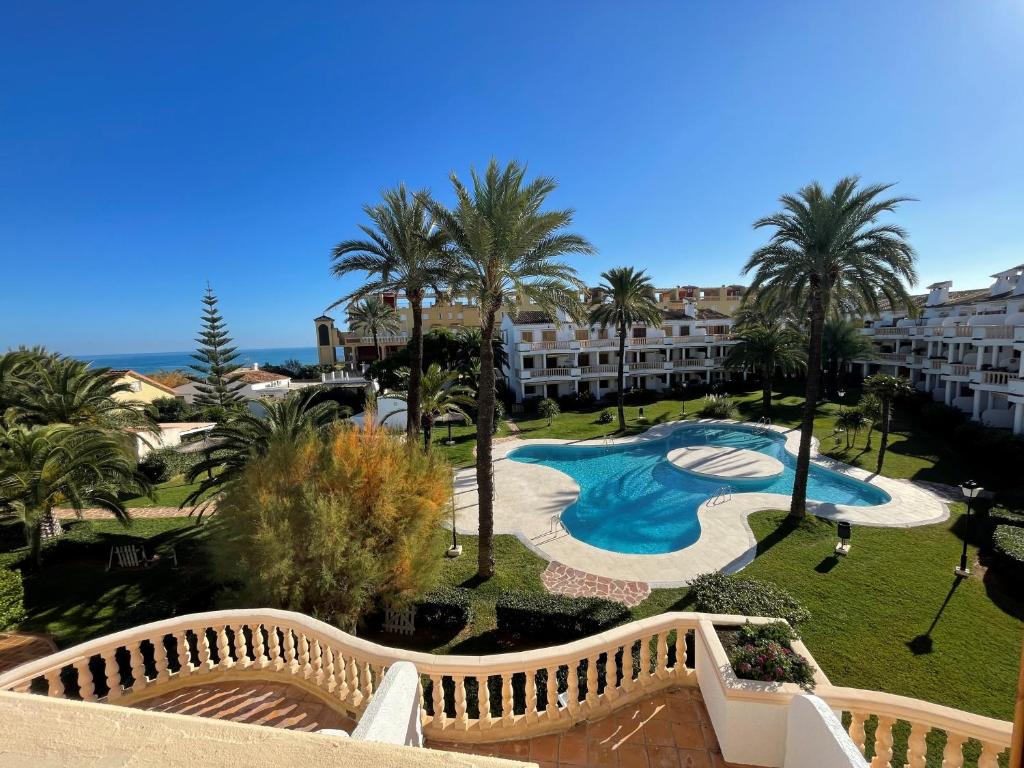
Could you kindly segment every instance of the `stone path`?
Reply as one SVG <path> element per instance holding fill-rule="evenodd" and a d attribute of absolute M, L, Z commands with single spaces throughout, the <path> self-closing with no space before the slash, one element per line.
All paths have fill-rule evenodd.
<path fill-rule="evenodd" d="M 14 632 L 10 633 L 0 633 L 0 674 L 24 663 L 47 656 L 58 651 L 56 644 L 49 636 L 27 633 Z"/>
<path fill-rule="evenodd" d="M 161 518 L 184 517 L 188 516 L 196 509 L 192 507 L 181 508 L 169 506 L 160 506 L 156 507 L 141 507 L 128 509 L 129 515 L 134 518 Z M 104 519 L 109 520 L 114 518 L 110 511 L 102 508 L 87 508 L 82 511 L 81 518 L 91 520 Z M 79 517 L 73 509 L 56 509 L 55 512 L 58 519 L 75 519 Z M 213 513 L 215 507 L 211 504 L 204 513 L 204 517 Z"/>
<path fill-rule="evenodd" d="M 133 708 L 213 718 L 243 723 L 304 731 L 314 731 L 327 728 L 338 729 L 351 733 L 354 723 L 325 704 L 322 699 L 304 690 L 286 683 L 255 682 L 251 683 L 225 682 L 196 686 L 191 686 L 133 704 Z"/>
<path fill-rule="evenodd" d="M 581 571 L 556 561 L 551 561 L 541 576 L 541 581 L 549 592 L 575 597 L 600 597 L 620 602 L 629 607 L 635 607 L 649 596 L 651 589 L 647 582 L 618 580 Z"/>
<path fill-rule="evenodd" d="M 745 768 L 724 761 L 712 726 L 698 689 L 683 688 L 658 695 L 622 709 L 602 719 L 580 725 L 567 732 L 523 740 L 473 745 L 428 741 L 427 747 L 448 751 L 533 761 L 543 768 L 561 768 L 571 766 L 589 766 L 593 768 Z"/>

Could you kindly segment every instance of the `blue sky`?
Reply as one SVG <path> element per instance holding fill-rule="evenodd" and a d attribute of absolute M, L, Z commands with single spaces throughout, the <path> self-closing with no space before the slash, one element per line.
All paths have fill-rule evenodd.
<path fill-rule="evenodd" d="M 0 264 L 3 276 L 0 346 L 41 343 L 68 353 L 180 350 L 191 347 L 205 282 L 212 281 L 237 342 L 244 346 L 311 345 L 313 317 L 348 287 L 327 274 L 331 244 L 355 233 L 361 205 L 400 180 L 448 198 L 448 172 L 515 157 L 561 182 L 551 204 L 576 208 L 576 226 L 601 252 L 576 263 L 588 280 L 613 265 L 642 265 L 662 284 L 734 282 L 746 257 L 764 238 L 749 226 L 756 217 L 774 211 L 778 196 L 816 178 L 827 184 L 850 172 L 872 181 L 899 181 L 898 191 L 920 199 L 898 214 L 919 252 L 922 283 L 949 278 L 962 288 L 987 283 L 987 274 L 1024 261 L 1024 4 L 1016 0 L 929 2 L 417 3 L 0 3 Z"/>

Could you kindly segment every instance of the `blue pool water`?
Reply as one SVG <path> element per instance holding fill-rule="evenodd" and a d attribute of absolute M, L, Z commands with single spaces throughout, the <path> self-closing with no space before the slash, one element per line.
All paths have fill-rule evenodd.
<path fill-rule="evenodd" d="M 761 481 L 745 480 L 731 483 L 736 492 L 792 493 L 796 458 L 786 451 L 784 437 L 735 426 L 706 427 L 696 424 L 679 427 L 665 438 L 620 446 L 533 445 L 517 449 L 508 456 L 515 461 L 547 465 L 572 477 L 580 487 L 579 499 L 562 514 L 563 525 L 575 537 L 599 548 L 622 553 L 666 553 L 694 544 L 701 534 L 696 509 L 724 483 L 720 480 L 706 479 L 675 469 L 664 457 L 673 448 L 695 445 L 728 446 L 761 452 L 779 460 L 785 468 L 781 475 Z M 889 501 L 889 494 L 870 484 L 812 465 L 808 483 L 808 499 L 867 507 Z"/>

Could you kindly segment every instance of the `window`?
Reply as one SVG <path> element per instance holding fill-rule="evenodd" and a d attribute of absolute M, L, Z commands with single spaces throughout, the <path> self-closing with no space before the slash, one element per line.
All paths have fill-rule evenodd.
<path fill-rule="evenodd" d="M 555 330 L 543 330 L 542 333 L 542 340 L 546 342 L 555 341 Z"/>
<path fill-rule="evenodd" d="M 575 339 L 581 341 L 588 340 L 589 336 L 589 331 L 585 329 L 577 329 L 575 332 Z"/>
<path fill-rule="evenodd" d="M 578 357 L 578 365 L 582 367 L 583 366 L 589 366 L 589 354 L 580 354 Z"/>
<path fill-rule="evenodd" d="M 536 391 L 536 387 L 533 385 L 526 385 L 524 388 L 524 395 L 528 397 L 535 395 Z"/>
<path fill-rule="evenodd" d="M 603 389 L 607 389 L 609 386 L 609 380 L 599 380 L 599 387 Z"/>
<path fill-rule="evenodd" d="M 319 324 L 317 330 L 319 346 L 329 346 L 330 344 L 329 330 L 327 324 Z"/>
<path fill-rule="evenodd" d="M 533 331 L 522 331 L 520 337 L 522 342 L 526 342 L 528 343 L 533 342 Z"/>
<path fill-rule="evenodd" d="M 599 354 L 599 363 L 597 364 L 603 365 L 608 364 L 609 360 L 609 353 L 604 352 Z"/>
<path fill-rule="evenodd" d="M 673 327 L 671 326 L 664 326 L 664 329 L 663 327 L 665 337 L 671 337 L 673 334 Z"/>
<path fill-rule="evenodd" d="M 142 383 L 138 381 L 133 380 L 130 384 L 129 389 L 131 392 L 136 393 L 141 392 L 142 388 Z"/>
<path fill-rule="evenodd" d="M 634 327 L 632 330 L 633 334 L 633 338 L 646 338 L 646 327 Z"/>

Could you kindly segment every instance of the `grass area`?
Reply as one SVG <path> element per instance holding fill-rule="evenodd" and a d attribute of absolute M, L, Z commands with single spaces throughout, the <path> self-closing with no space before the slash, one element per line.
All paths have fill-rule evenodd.
<path fill-rule="evenodd" d="M 451 431 L 453 445 L 447 445 L 448 435 L 447 425 L 437 425 L 434 429 L 432 440 L 433 450 L 442 453 L 455 468 L 470 466 L 474 464 L 474 452 L 476 441 L 476 429 L 474 425 L 453 425 Z M 508 435 L 508 427 L 503 419 L 498 425 L 497 437 L 503 437 Z"/>
<path fill-rule="evenodd" d="M 130 508 L 165 507 L 179 507 L 190 494 L 199 488 L 199 483 L 188 483 L 180 476 L 154 486 L 154 497 L 141 496 L 130 498 L 125 501 L 126 506 Z"/>

